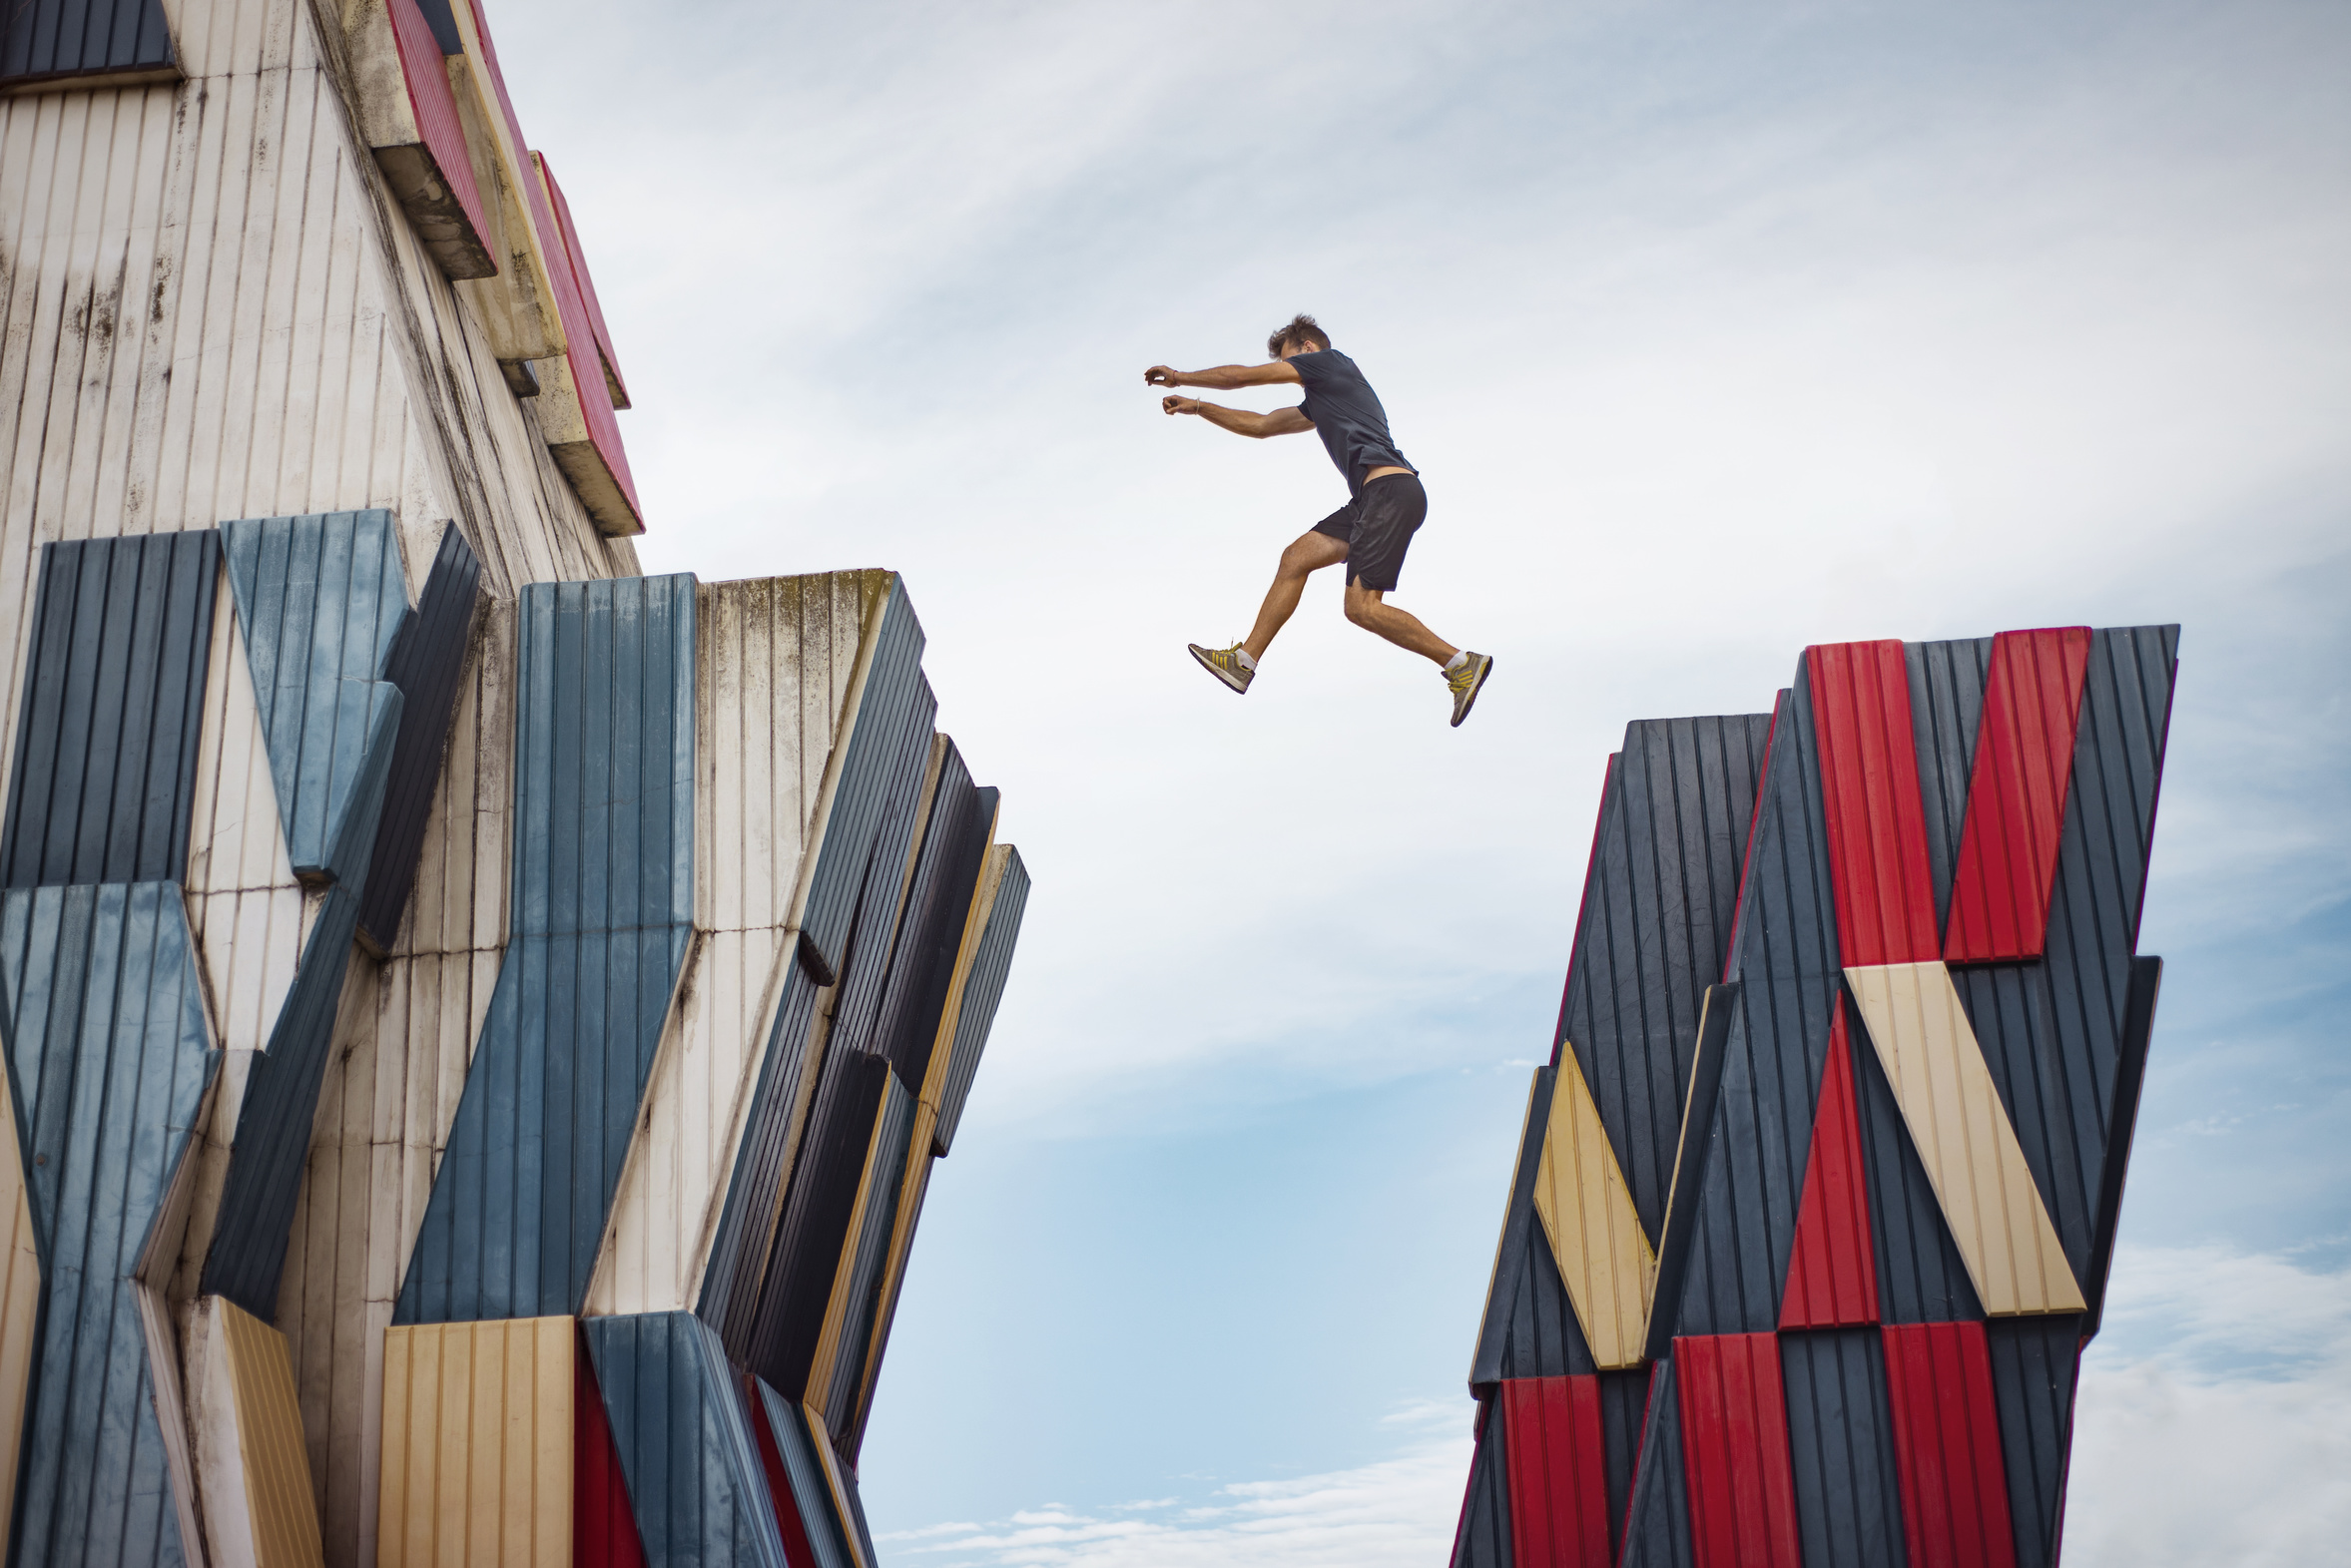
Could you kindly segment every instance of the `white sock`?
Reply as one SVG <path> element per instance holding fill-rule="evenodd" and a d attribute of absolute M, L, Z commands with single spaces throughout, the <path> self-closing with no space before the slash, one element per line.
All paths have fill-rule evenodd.
<path fill-rule="evenodd" d="M 1443 668 L 1445 673 L 1450 674 L 1457 672 L 1465 666 L 1469 660 L 1469 656 L 1467 650 L 1458 650 L 1451 660 L 1446 663 Z"/>
<path fill-rule="evenodd" d="M 1235 650 L 1235 658 L 1242 668 L 1254 672 L 1257 665 L 1256 659 L 1243 647 Z"/>

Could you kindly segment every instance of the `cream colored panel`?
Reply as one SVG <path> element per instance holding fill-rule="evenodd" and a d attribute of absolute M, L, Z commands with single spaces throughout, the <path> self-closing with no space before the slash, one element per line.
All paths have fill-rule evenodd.
<path fill-rule="evenodd" d="M 222 1298 L 207 1297 L 197 1304 L 189 1337 L 190 1415 L 207 1529 L 217 1562 L 252 1563 L 259 1568 L 314 1568 L 323 1560 L 300 1416 L 284 1335 Z"/>
<path fill-rule="evenodd" d="M 376 1559 L 379 1568 L 567 1568 L 572 1562 L 574 1406 L 577 1350 L 574 1318 L 543 1318 L 389 1328 L 384 1337 L 381 1497 Z"/>
<path fill-rule="evenodd" d="M 1656 1262 L 1572 1049 L 1561 1050 L 1548 1125 L 1534 1188 L 1534 1204 L 1594 1360 L 1601 1370 L 1638 1366 L 1644 1358 L 1645 1319 Z"/>
<path fill-rule="evenodd" d="M 1938 962 L 1847 968 L 1849 985 L 1984 1308 L 1991 1315 L 2081 1311 L 2085 1306 L 1948 969 Z"/>

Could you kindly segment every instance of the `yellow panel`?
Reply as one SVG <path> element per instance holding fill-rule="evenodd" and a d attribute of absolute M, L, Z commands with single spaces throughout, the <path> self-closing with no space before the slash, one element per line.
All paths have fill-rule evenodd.
<path fill-rule="evenodd" d="M 1643 1360 L 1647 1305 L 1656 1262 L 1571 1047 L 1561 1052 L 1543 1150 L 1536 1177 L 1533 1200 L 1596 1365 L 1602 1370 L 1638 1366 Z"/>
<path fill-rule="evenodd" d="M 934 1042 L 917 1099 L 935 1109 L 944 1091 L 963 998 L 993 904 L 1009 862 L 1011 846 L 995 844 L 994 835 L 1001 816 L 1000 800 L 996 817 L 991 818 L 986 849 L 965 922 Z"/>
<path fill-rule="evenodd" d="M 4 1250 L 0 1250 L 0 1532 L 6 1532 L 11 1522 L 29 1377 L 35 1351 L 42 1279 L 7 1077 L 0 1071 L 0 1225 L 9 1228 Z"/>
<path fill-rule="evenodd" d="M 240 1454 L 259 1568 L 304 1568 L 322 1563 L 322 1551 L 301 1420 L 287 1340 L 279 1331 L 224 1300 L 218 1305 L 233 1388 Z"/>
<path fill-rule="evenodd" d="M 823 1411 L 804 1402 L 803 1412 L 820 1461 L 824 1468 L 838 1518 L 855 1568 L 878 1568 L 878 1564 L 870 1563 L 865 1556 L 846 1488 L 827 1430 Z"/>
<path fill-rule="evenodd" d="M 576 1384 L 576 1326 L 570 1316 L 392 1327 L 385 1331 L 378 1568 L 569 1568 L 572 1558 L 574 1399 Z"/>
<path fill-rule="evenodd" d="M 1948 969 L 1938 962 L 1848 968 L 1845 975 L 1985 1310 L 1991 1315 L 2081 1311 L 2085 1306 Z"/>

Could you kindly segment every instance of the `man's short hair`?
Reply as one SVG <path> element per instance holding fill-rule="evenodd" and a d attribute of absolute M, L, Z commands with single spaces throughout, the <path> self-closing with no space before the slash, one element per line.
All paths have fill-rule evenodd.
<path fill-rule="evenodd" d="M 1285 347 L 1294 343 L 1305 344 L 1316 350 L 1328 350 L 1332 344 L 1329 337 L 1311 314 L 1300 313 L 1289 322 L 1275 330 L 1268 339 L 1268 352 L 1270 357 L 1280 357 Z"/>

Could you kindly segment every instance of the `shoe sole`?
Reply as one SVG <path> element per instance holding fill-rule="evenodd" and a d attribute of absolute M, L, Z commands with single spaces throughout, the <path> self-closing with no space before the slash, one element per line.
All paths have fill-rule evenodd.
<path fill-rule="evenodd" d="M 1246 695 L 1247 682 L 1238 680 L 1212 662 L 1207 652 L 1196 645 L 1187 645 L 1189 651 L 1202 668 L 1216 678 L 1237 695 Z"/>
<path fill-rule="evenodd" d="M 1493 662 L 1491 656 L 1481 656 L 1479 668 L 1468 695 L 1451 721 L 1451 727 L 1458 728 L 1467 720 L 1492 668 Z"/>

